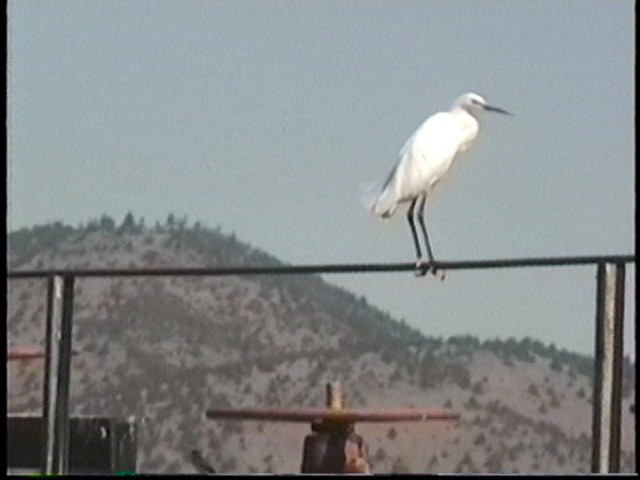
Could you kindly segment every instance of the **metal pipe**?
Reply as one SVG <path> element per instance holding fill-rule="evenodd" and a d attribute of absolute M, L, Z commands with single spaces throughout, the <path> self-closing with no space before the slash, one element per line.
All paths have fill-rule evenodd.
<path fill-rule="evenodd" d="M 365 422 L 376 423 L 382 423 L 408 421 L 441 421 L 456 420 L 461 417 L 461 413 L 453 410 L 433 408 L 429 409 L 421 408 L 398 408 L 381 410 L 367 408 L 338 410 L 340 409 L 312 408 L 297 408 L 293 409 L 277 408 L 224 408 L 206 410 L 206 418 L 217 419 L 280 421 L 305 423 L 314 422 L 323 422 L 332 424 Z"/>
<path fill-rule="evenodd" d="M 38 347 L 18 346 L 16 347 L 10 347 L 8 353 L 8 361 L 20 361 L 27 360 L 44 358 L 46 356 L 46 352 L 42 348 Z"/>
<path fill-rule="evenodd" d="M 625 268 L 624 263 L 599 263 L 597 270 L 596 331 L 594 386 L 593 395 L 592 442 L 592 473 L 618 473 L 620 469 L 620 445 L 621 423 L 622 384 L 624 301 L 624 290 Z"/>
<path fill-rule="evenodd" d="M 228 276 L 232 275 L 321 274 L 389 272 L 416 271 L 416 263 L 406 263 L 350 264 L 336 264 L 264 266 L 192 268 L 158 268 L 136 269 L 84 269 L 13 271 L 7 273 L 8 278 L 39 278 L 57 275 L 80 277 L 102 277 L 119 276 L 123 277 L 144 276 Z M 574 266 L 604 263 L 636 263 L 635 255 L 606 255 L 600 256 L 552 257 L 459 261 L 439 261 L 434 263 L 439 269 L 448 270 L 481 269 L 527 267 Z"/>
<path fill-rule="evenodd" d="M 43 470 L 45 474 L 68 474 L 69 444 L 69 407 L 70 367 L 72 352 L 72 324 L 74 276 L 53 276 L 48 279 L 48 290 L 47 323 L 46 327 L 47 339 L 45 365 L 44 400 L 43 416 L 45 452 Z"/>
<path fill-rule="evenodd" d="M 345 401 L 344 395 L 342 391 L 341 385 L 339 381 L 334 381 L 336 382 L 327 383 L 326 388 L 326 404 L 327 408 L 337 410 L 345 410 Z"/>
<path fill-rule="evenodd" d="M 60 334 L 62 295 L 62 278 L 53 276 L 47 279 L 47 305 L 46 328 L 45 371 L 43 387 L 43 433 L 42 437 L 44 441 L 42 470 L 43 474 L 54 474 L 54 463 L 55 415 L 57 397 L 56 393 L 58 364 L 59 357 L 58 350 L 59 344 L 57 340 Z"/>

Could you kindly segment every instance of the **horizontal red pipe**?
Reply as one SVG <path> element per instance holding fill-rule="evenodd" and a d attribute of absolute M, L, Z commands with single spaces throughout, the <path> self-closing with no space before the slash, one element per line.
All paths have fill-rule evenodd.
<path fill-rule="evenodd" d="M 38 347 L 20 346 L 15 347 L 10 347 L 8 354 L 8 360 L 24 360 L 29 359 L 44 358 L 46 354 L 44 349 Z M 78 355 L 80 352 L 73 350 L 71 355 Z"/>
<path fill-rule="evenodd" d="M 259 420 L 272 421 L 302 422 L 306 423 L 314 421 L 324 421 L 340 423 L 418 421 L 447 420 L 455 420 L 461 417 L 461 413 L 446 409 L 415 409 L 407 408 L 385 409 L 356 409 L 334 410 L 323 408 L 299 408 L 295 409 L 275 408 L 239 408 L 237 409 L 211 409 L 206 412 L 207 418 L 214 419 Z"/>

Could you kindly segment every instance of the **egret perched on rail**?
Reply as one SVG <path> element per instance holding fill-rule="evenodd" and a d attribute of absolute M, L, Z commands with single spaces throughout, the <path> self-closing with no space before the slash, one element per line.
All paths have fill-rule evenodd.
<path fill-rule="evenodd" d="M 506 110 L 488 105 L 482 97 L 474 93 L 468 93 L 459 97 L 448 111 L 437 113 L 426 119 L 407 141 L 400 152 L 400 158 L 387 178 L 371 207 L 371 211 L 384 219 L 390 218 L 401 203 L 410 202 L 407 215 L 417 255 L 417 274 L 424 275 L 428 271 L 436 272 L 435 262 L 424 219 L 424 210 L 428 194 L 449 170 L 457 154 L 468 149 L 479 132 L 479 115 L 483 110 L 509 114 Z M 424 237 L 429 269 L 423 270 L 422 252 L 415 226 L 416 216 Z"/>

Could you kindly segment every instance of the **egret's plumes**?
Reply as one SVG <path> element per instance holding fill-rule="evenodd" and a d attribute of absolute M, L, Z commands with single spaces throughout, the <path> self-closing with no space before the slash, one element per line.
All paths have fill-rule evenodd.
<path fill-rule="evenodd" d="M 505 110 L 487 105 L 483 98 L 473 93 L 467 93 L 458 98 L 448 111 L 437 113 L 425 120 L 407 141 L 400 152 L 400 158 L 386 179 L 370 208 L 374 214 L 384 219 L 391 217 L 401 203 L 410 202 L 408 217 L 419 262 L 422 256 L 414 224 L 414 207 L 418 207 L 416 215 L 424 235 L 429 261 L 433 263 L 433 257 L 424 221 L 424 208 L 427 195 L 448 172 L 457 154 L 468 149 L 479 132 L 479 115 L 484 111 L 491 111 L 508 114 Z"/>

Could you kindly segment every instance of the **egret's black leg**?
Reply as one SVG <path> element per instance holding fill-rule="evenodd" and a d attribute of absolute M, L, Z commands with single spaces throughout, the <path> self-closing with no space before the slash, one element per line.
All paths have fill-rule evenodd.
<path fill-rule="evenodd" d="M 411 230 L 412 235 L 417 255 L 418 262 L 422 259 L 422 254 L 417 233 L 416 230 L 414 220 L 414 208 L 417 202 L 417 198 L 412 201 L 407 212 L 407 217 Z"/>
<path fill-rule="evenodd" d="M 424 217 L 424 213 L 426 201 L 426 195 L 421 195 L 417 200 L 417 208 L 418 206 L 417 215 L 418 221 L 420 225 L 425 241 L 427 252 L 428 257 L 430 262 L 432 263 L 434 262 L 434 258 L 429 239 L 427 231 Z"/>
<path fill-rule="evenodd" d="M 429 268 L 425 268 L 422 259 L 422 254 L 419 240 L 417 232 L 415 227 L 415 223 L 414 212 L 416 204 L 420 201 L 421 196 L 414 198 L 408 210 L 407 215 L 417 255 L 416 274 L 418 276 L 424 276 L 429 270 Z"/>
<path fill-rule="evenodd" d="M 424 214 L 426 202 L 426 195 L 424 195 L 419 197 L 418 204 L 417 216 L 422 232 L 424 236 L 426 247 L 430 265 L 430 269 L 433 274 L 436 275 L 438 270 L 434 264 L 435 262 L 433 253 L 431 248 L 424 217 Z M 445 276 L 444 272 L 441 269 L 440 281 L 444 280 Z"/>

